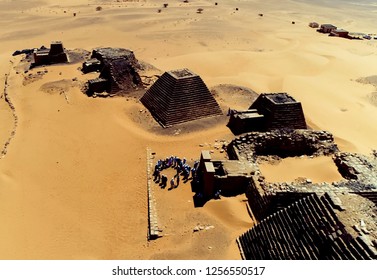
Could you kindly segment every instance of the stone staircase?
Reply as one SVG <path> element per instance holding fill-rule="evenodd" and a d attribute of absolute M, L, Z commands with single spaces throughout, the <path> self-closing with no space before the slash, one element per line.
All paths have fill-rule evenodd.
<path fill-rule="evenodd" d="M 221 115 L 222 111 L 214 98 L 200 77 L 195 74 L 183 77 L 177 77 L 170 72 L 165 72 L 151 87 L 140 100 L 146 108 L 148 108 L 151 113 L 160 124 L 165 127 L 206 117 L 212 116 Z"/>
<path fill-rule="evenodd" d="M 269 216 L 238 238 L 237 240 L 243 259 L 253 260 L 277 260 L 282 259 L 287 260 L 342 259 L 355 259 L 359 260 L 370 259 L 377 259 L 377 255 L 375 249 L 361 236 L 354 238 L 346 231 L 344 226 L 339 220 L 335 212 L 327 195 L 318 196 L 317 194 L 311 194 L 297 201 L 285 208 Z"/>

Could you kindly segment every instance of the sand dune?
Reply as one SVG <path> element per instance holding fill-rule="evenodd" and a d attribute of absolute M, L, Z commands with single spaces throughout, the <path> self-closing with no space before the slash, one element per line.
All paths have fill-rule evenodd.
<path fill-rule="evenodd" d="M 226 126 L 227 117 L 162 130 L 150 117 L 136 97 L 104 99 L 87 98 L 80 90 L 79 85 L 94 76 L 80 74 L 80 64 L 58 65 L 32 69 L 27 73 L 13 68 L 9 61 L 17 65 L 21 57 L 12 57 L 13 51 L 49 45 L 52 40 L 62 40 L 67 49 L 90 49 L 101 46 L 123 47 L 134 50 L 136 57 L 164 71 L 187 67 L 201 76 L 208 86 L 215 89 L 219 84 L 251 89 L 258 93 L 286 91 L 302 103 L 310 127 L 332 131 L 341 149 L 366 153 L 377 147 L 376 106 L 370 97 L 375 90 L 374 85 L 358 83 L 357 79 L 377 75 L 377 41 L 349 40 L 328 37 L 308 27 L 308 22 L 332 23 L 349 31 L 375 33 L 375 10 L 360 6 L 344 5 L 341 12 L 335 11 L 333 6 L 325 6 L 307 1 L 219 1 L 218 5 L 206 0 L 184 2 L 178 1 L 65 1 L 59 4 L 54 1 L 12 1 L 0 0 L 0 23 L 8 28 L 0 29 L 0 75 L 1 89 L 9 71 L 9 92 L 19 119 L 15 136 L 10 142 L 6 156 L 0 162 L 0 259 L 240 259 L 234 239 L 251 225 L 243 198 L 239 197 L 211 201 L 201 208 L 194 208 L 189 184 L 172 191 L 162 190 L 155 186 L 160 216 L 165 236 L 153 242 L 146 242 L 147 222 L 146 181 L 146 148 L 150 146 L 158 158 L 176 154 L 194 160 L 198 158 L 202 149 L 212 149 L 217 139 L 231 140 L 233 136 Z M 241 109 L 249 106 L 253 99 L 240 90 L 231 95 L 225 89 L 217 96 L 224 112 L 230 106 Z M 13 117 L 1 93 L 0 104 L 0 145 L 5 143 L 13 126 Z M 192 232 L 197 223 L 215 228 Z M 224 158 L 224 154 L 215 151 L 214 157 Z M 35 77 L 46 70 L 41 79 Z M 204 9 L 201 14 L 197 13 L 198 8 Z M 163 3 L 170 3 L 166 9 Z"/>

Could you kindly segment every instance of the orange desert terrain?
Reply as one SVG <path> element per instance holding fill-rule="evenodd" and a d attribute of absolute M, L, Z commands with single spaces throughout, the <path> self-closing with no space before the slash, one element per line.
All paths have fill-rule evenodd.
<path fill-rule="evenodd" d="M 190 164 L 199 158 L 201 149 L 214 150 L 213 158 L 226 158 L 215 146 L 220 142 L 232 140 L 234 136 L 226 126 L 228 108 L 247 109 L 254 99 L 246 89 L 258 92 L 286 92 L 302 103 L 306 119 L 311 128 L 331 131 L 340 150 L 368 154 L 377 147 L 377 79 L 369 78 L 377 74 L 377 40 L 351 40 L 326 36 L 307 26 L 309 22 L 331 23 L 346 30 L 373 34 L 377 32 L 375 22 L 377 8 L 344 4 L 340 1 L 332 1 L 329 7 L 315 1 L 241 0 L 216 1 L 204 0 L 175 1 L 167 0 L 69 0 L 60 2 L 49 0 L 0 0 L 0 96 L 0 145 L 3 152 L 0 163 L 0 259 L 241 259 L 235 239 L 252 226 L 244 195 L 209 201 L 202 207 L 195 208 L 190 183 L 185 183 L 170 191 L 154 186 L 163 238 L 147 242 L 148 213 L 146 180 L 146 164 L 147 148 L 151 149 L 156 159 L 174 155 L 187 158 Z M 15 50 L 47 46 L 54 40 L 62 41 L 66 50 L 90 50 L 97 47 L 116 47 L 132 49 L 138 60 L 154 66 L 153 74 L 180 68 L 188 68 L 200 75 L 210 89 L 217 89 L 215 96 L 225 116 L 175 126 L 167 129 L 161 128 L 139 101 L 139 96 L 104 98 L 91 98 L 82 93 L 81 86 L 96 74 L 83 75 L 80 69 L 82 62 L 36 67 L 25 73 L 22 68 L 23 55 L 11 56 Z M 316 182 L 339 180 L 335 168 L 328 159 L 319 159 L 308 168 L 321 167 L 313 178 Z M 291 167 L 267 166 L 273 174 L 270 179 L 279 181 L 276 171 L 284 173 L 283 181 L 292 181 L 298 171 Z M 192 231 L 198 225 L 207 226 L 206 230 Z M 173 174 L 172 170 L 167 173 L 169 180 Z"/>

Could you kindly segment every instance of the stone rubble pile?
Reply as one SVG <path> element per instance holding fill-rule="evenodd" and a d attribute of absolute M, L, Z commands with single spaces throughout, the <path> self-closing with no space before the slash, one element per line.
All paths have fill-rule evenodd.
<path fill-rule="evenodd" d="M 245 159 L 253 162 L 257 156 L 266 155 L 276 155 L 280 157 L 289 157 L 305 155 L 313 155 L 317 156 L 322 155 L 331 155 L 339 151 L 337 146 L 334 142 L 332 134 L 326 131 L 302 130 L 275 130 L 267 132 L 253 132 L 241 135 L 233 140 L 228 146 L 228 152 L 233 159 Z"/>

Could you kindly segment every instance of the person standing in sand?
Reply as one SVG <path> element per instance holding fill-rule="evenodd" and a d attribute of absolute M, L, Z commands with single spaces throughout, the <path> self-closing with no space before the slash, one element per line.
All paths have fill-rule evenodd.
<path fill-rule="evenodd" d="M 191 170 L 192 178 L 194 181 L 196 174 L 196 169 L 194 166 Z"/>
<path fill-rule="evenodd" d="M 160 179 L 161 175 L 160 177 L 160 173 L 159 169 L 156 169 L 153 174 L 154 178 L 154 181 L 157 183 L 159 183 Z"/>
<path fill-rule="evenodd" d="M 163 174 L 161 176 L 161 188 L 165 188 L 166 186 L 167 180 L 167 176 Z"/>
<path fill-rule="evenodd" d="M 172 190 L 175 186 L 175 182 L 174 177 L 173 177 L 170 182 L 171 186 L 171 188 Z"/>

